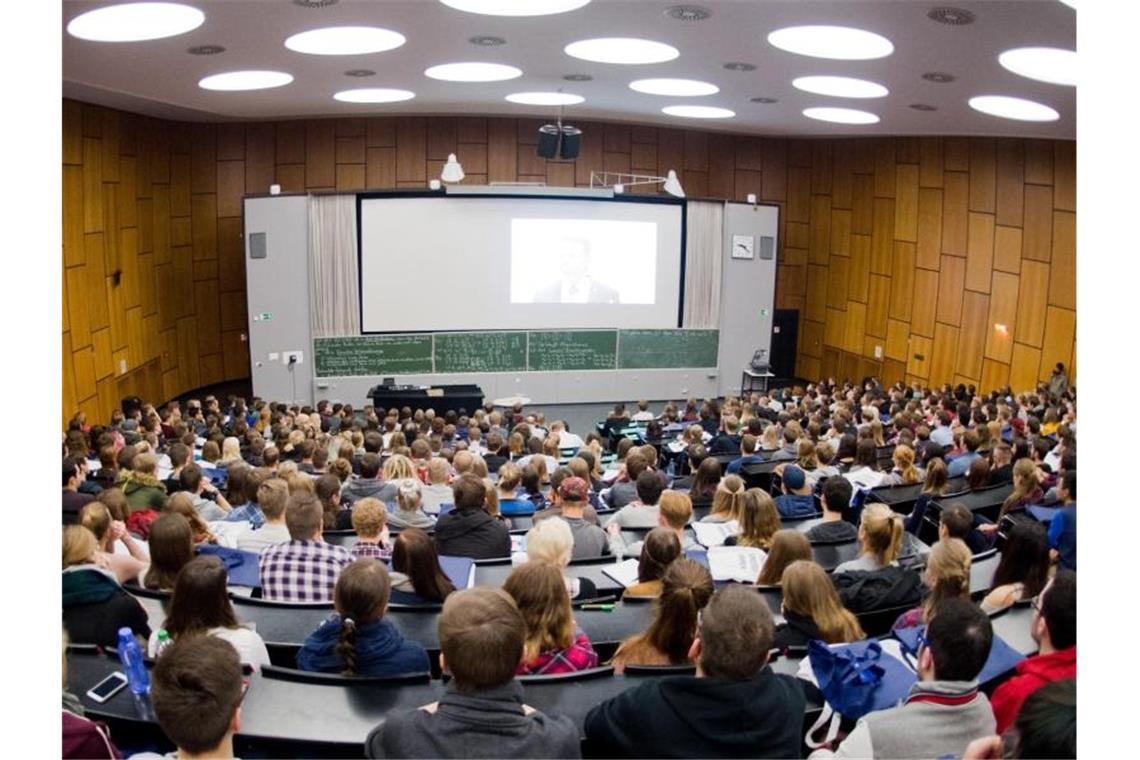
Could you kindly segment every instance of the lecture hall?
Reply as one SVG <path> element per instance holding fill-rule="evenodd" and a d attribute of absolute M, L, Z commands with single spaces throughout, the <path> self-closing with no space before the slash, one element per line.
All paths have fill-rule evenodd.
<path fill-rule="evenodd" d="M 62 757 L 505 757 L 1076 758 L 1077 0 L 169 0 L 63 0 L 58 33 L 62 60 L 62 577 Z"/>

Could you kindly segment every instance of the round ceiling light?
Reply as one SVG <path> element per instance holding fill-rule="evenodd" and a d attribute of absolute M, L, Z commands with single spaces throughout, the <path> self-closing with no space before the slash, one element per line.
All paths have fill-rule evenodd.
<path fill-rule="evenodd" d="M 205 20 L 205 14 L 199 9 L 183 4 L 167 2 L 140 2 L 108 6 L 83 13 L 70 21 L 67 26 L 67 32 L 74 37 L 87 40 L 106 42 L 129 42 L 167 38 L 188 32 L 201 26 Z"/>
<path fill-rule="evenodd" d="M 854 109 L 827 107 L 814 107 L 802 110 L 804 116 L 817 120 L 843 124 L 862 125 L 878 123 L 880 120 L 878 116 L 869 112 Z"/>
<path fill-rule="evenodd" d="M 986 114 L 1003 118 L 1024 121 L 1040 122 L 1055 121 L 1061 117 L 1054 108 L 1036 102 L 1014 97 L 995 95 L 985 95 L 971 98 L 968 102 L 971 108 Z"/>
<path fill-rule="evenodd" d="M 576 10 L 588 4 L 591 0 L 526 0 L 522 3 L 518 0 L 440 0 L 443 4 L 457 10 L 484 15 L 517 17 L 553 15 Z"/>
<path fill-rule="evenodd" d="M 730 118 L 736 115 L 734 111 L 724 108 L 707 106 L 689 105 L 672 105 L 663 107 L 662 111 L 668 115 L 686 118 L 711 119 Z"/>
<path fill-rule="evenodd" d="M 1009 71 L 1024 77 L 1049 83 L 1072 86 L 1076 86 L 1077 64 L 1077 55 L 1076 51 L 1045 47 L 1026 47 L 1008 50 L 1000 54 L 998 58 L 1000 64 Z"/>
<path fill-rule="evenodd" d="M 655 41 L 633 38 L 599 38 L 577 41 L 566 45 L 564 52 L 573 57 L 594 62 L 618 64 L 644 64 L 659 63 L 675 59 L 679 56 L 679 50 L 669 45 Z"/>
<path fill-rule="evenodd" d="M 719 88 L 714 84 L 697 80 L 673 78 L 639 79 L 628 84 L 632 90 L 646 94 L 683 97 L 688 96 L 704 96 L 719 93 Z"/>
<path fill-rule="evenodd" d="M 513 103 L 528 105 L 545 106 L 572 105 L 584 102 L 585 98 L 579 95 L 559 92 L 520 92 L 505 96 L 506 100 Z"/>
<path fill-rule="evenodd" d="M 260 70 L 247 70 L 223 73 L 205 77 L 199 81 L 199 87 L 209 90 L 222 91 L 244 91 L 276 88 L 291 83 L 294 79 L 292 75 L 284 72 Z"/>
<path fill-rule="evenodd" d="M 460 62 L 439 65 L 428 68 L 424 73 L 427 77 L 439 80 L 461 82 L 489 82 L 510 80 L 522 76 L 522 71 L 515 67 L 503 64 L 480 62 Z"/>
<path fill-rule="evenodd" d="M 806 76 L 797 78 L 792 82 L 793 86 L 800 90 L 816 94 L 838 97 L 857 98 L 876 98 L 888 96 L 889 92 L 887 88 L 877 83 L 859 79 L 839 76 Z"/>
<path fill-rule="evenodd" d="M 368 103 L 368 104 L 397 102 L 409 100 L 416 96 L 413 92 L 401 89 L 381 88 L 358 88 L 337 92 L 333 98 L 339 101 L 353 103 Z"/>
<path fill-rule="evenodd" d="M 822 25 L 810 25 L 783 28 L 770 33 L 767 39 L 770 44 L 784 51 L 812 57 L 842 60 L 866 60 L 886 57 L 893 52 L 894 46 L 888 39 L 876 33 L 849 27 Z"/>
<path fill-rule="evenodd" d="M 400 47 L 407 41 L 404 35 L 394 31 L 377 27 L 357 26 L 341 26 L 315 29 L 295 34 L 287 38 L 284 43 L 287 48 L 296 52 L 315 55 L 361 55 L 382 52 Z"/>

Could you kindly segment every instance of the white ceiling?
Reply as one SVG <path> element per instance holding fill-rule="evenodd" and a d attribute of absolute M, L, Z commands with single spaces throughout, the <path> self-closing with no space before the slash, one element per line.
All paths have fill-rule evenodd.
<path fill-rule="evenodd" d="M 712 13 L 706 21 L 684 22 L 668 18 L 664 11 L 682 0 L 595 0 L 581 10 L 545 17 L 511 18 L 476 15 L 455 10 L 435 0 L 343 0 L 323 8 L 304 8 L 289 0 L 181 0 L 204 10 L 207 21 L 195 31 L 167 39 L 132 43 L 98 43 L 73 38 L 63 30 L 63 96 L 167 118 L 207 121 L 415 113 L 555 117 L 556 108 L 509 104 L 503 97 L 513 92 L 560 89 L 585 96 L 585 103 L 565 108 L 566 121 L 600 119 L 760 134 L 833 135 L 901 135 L 946 134 L 1076 138 L 1076 89 L 1024 79 L 1000 67 L 996 57 L 1005 50 L 1028 45 L 1076 49 L 1076 12 L 1057 0 L 930 1 L 914 0 L 692 0 Z M 765 38 L 774 29 L 803 23 L 857 26 L 886 36 L 896 46 L 893 55 L 872 61 L 833 61 L 793 55 L 770 46 Z M 315 27 L 370 24 L 400 31 L 408 42 L 397 50 L 361 56 L 314 56 L 289 51 L 282 43 L 289 36 Z M 641 37 L 665 42 L 681 50 L 680 58 L 659 65 L 618 65 L 584 62 L 562 52 L 568 42 L 598 36 Z M 1059 121 L 1047 123 L 1016 122 L 976 113 L 966 103 L 971 96 L 984 94 L 1014 95 L 1050 105 L 1062 115 Z M 879 82 L 891 91 L 885 99 L 859 100 L 812 95 L 792 88 L 793 78 L 815 73 L 852 76 Z M 455 61 L 494 61 L 521 67 L 524 76 L 507 82 L 475 84 L 440 82 L 423 76 L 428 66 Z M 295 82 L 276 89 L 251 92 L 216 92 L 199 89 L 197 81 L 207 75 L 238 69 L 275 69 L 292 73 Z M 630 91 L 629 81 L 650 77 L 685 77 L 714 82 L 722 91 L 712 96 L 675 99 Z M 415 91 L 416 99 L 382 106 L 335 102 L 334 92 L 357 87 L 393 87 Z M 807 119 L 801 112 L 811 106 L 846 106 L 876 112 L 882 121 L 872 126 L 844 126 Z M 678 103 L 720 106 L 736 111 L 735 118 L 714 120 L 680 119 L 660 113 L 662 106 Z M 945 5 L 969 10 L 977 20 L 968 26 L 950 26 L 929 20 L 928 11 Z M 62 26 L 79 14 L 113 1 L 65 0 Z M 489 49 L 466 41 L 477 34 L 503 37 L 507 44 Z M 225 53 L 204 57 L 187 54 L 189 46 L 224 45 Z M 947 85 L 922 80 L 925 72 L 947 72 L 957 78 Z M 751 73 L 724 70 L 729 60 L 756 64 Z M 374 77 L 346 77 L 346 69 L 375 69 Z M 589 82 L 563 81 L 564 74 L 591 74 Z M 930 113 L 908 107 L 916 102 L 937 107 Z M 776 98 L 774 105 L 750 102 L 756 96 Z"/>

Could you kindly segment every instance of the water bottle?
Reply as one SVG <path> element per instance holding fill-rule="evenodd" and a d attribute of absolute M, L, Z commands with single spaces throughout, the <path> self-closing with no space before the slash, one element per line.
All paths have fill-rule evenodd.
<path fill-rule="evenodd" d="M 121 627 L 118 633 L 118 652 L 121 663 L 128 680 L 128 684 L 133 694 L 138 695 L 144 695 L 149 693 L 149 677 L 141 649 L 133 633 L 129 627 Z"/>
<path fill-rule="evenodd" d="M 160 656 L 166 648 L 172 644 L 171 637 L 166 629 L 161 629 L 158 631 L 155 652 L 155 656 L 156 660 Z"/>

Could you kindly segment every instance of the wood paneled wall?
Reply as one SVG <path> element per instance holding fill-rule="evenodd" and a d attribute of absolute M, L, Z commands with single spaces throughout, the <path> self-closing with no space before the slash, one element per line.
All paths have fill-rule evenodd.
<path fill-rule="evenodd" d="M 591 170 L 662 174 L 675 167 L 689 196 L 744 200 L 748 192 L 782 207 L 776 307 L 801 311 L 797 372 L 802 376 L 878 374 L 888 380 L 967 381 L 988 388 L 1009 382 L 1019 389 L 1047 376 L 1053 363 L 1075 360 L 1075 143 L 1037 140 L 970 138 L 799 139 L 739 136 L 669 128 L 585 123 L 581 155 L 573 162 L 540 159 L 534 154 L 540 120 L 472 117 L 377 117 L 261 123 L 193 124 L 166 121 L 63 100 L 63 418 L 81 409 L 101 421 L 127 392 L 158 399 L 249 374 L 241 215 L 241 197 L 279 183 L 285 192 L 423 187 L 456 152 L 471 185 L 499 181 L 541 181 L 553 186 L 588 185 Z"/>

